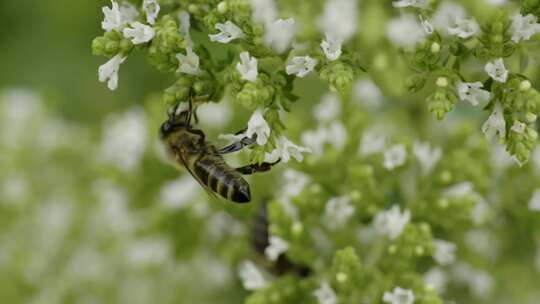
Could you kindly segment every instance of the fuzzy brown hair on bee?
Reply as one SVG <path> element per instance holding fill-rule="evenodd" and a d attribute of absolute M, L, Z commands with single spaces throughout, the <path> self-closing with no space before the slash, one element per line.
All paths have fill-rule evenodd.
<path fill-rule="evenodd" d="M 190 104 L 189 110 L 178 113 L 175 107 L 169 115 L 169 119 L 162 124 L 160 131 L 161 137 L 167 148 L 169 155 L 192 175 L 209 194 L 213 196 L 218 195 L 227 200 L 238 203 L 248 203 L 251 199 L 250 187 L 241 174 L 251 174 L 257 172 L 270 170 L 272 163 L 255 164 L 237 168 L 231 168 L 225 161 L 222 155 L 238 151 L 254 142 L 255 138 L 245 138 L 221 149 L 217 149 L 214 145 L 207 141 L 204 132 L 191 126 L 192 109 Z"/>

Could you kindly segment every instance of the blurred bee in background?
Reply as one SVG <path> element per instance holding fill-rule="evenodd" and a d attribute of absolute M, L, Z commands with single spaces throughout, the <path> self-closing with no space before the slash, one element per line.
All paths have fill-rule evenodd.
<path fill-rule="evenodd" d="M 198 120 L 193 110 L 192 99 L 190 97 L 188 110 L 178 112 L 178 105 L 170 110 L 168 119 L 163 123 L 160 130 L 161 137 L 167 148 L 169 155 L 174 158 L 176 162 L 186 168 L 189 172 L 212 197 L 217 194 L 226 199 L 238 203 L 248 203 L 251 199 L 250 186 L 242 176 L 270 170 L 272 166 L 278 162 L 270 163 L 253 164 L 233 169 L 223 159 L 222 155 L 238 151 L 256 142 L 256 134 L 251 138 L 246 137 L 219 150 L 206 140 L 204 132 L 198 129 L 194 129 L 191 124 L 192 115 L 197 123 Z"/>
<path fill-rule="evenodd" d="M 292 273 L 302 277 L 306 277 L 311 273 L 311 269 L 307 266 L 295 264 L 288 259 L 284 254 L 280 255 L 275 262 L 269 262 L 264 259 L 265 255 L 265 250 L 269 245 L 269 223 L 268 218 L 267 203 L 263 202 L 260 207 L 258 212 L 254 220 L 252 229 L 251 242 L 255 250 L 264 262 L 262 262 L 268 271 L 275 275 L 279 276 L 288 273 Z"/>

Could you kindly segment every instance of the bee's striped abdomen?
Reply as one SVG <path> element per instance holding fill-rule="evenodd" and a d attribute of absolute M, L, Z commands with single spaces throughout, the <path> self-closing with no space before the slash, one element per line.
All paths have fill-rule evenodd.
<path fill-rule="evenodd" d="M 225 163 L 221 157 L 213 155 L 205 155 L 194 163 L 194 169 L 195 173 L 202 183 L 206 185 L 214 192 L 226 199 L 236 202 L 242 203 L 250 201 L 250 191 L 248 183 L 242 178 L 240 174 L 232 169 Z"/>

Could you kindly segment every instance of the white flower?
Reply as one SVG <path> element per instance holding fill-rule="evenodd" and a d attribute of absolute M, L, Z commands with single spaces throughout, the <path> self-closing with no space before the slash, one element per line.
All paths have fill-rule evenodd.
<path fill-rule="evenodd" d="M 347 141 L 347 131 L 345 127 L 342 122 L 338 121 L 334 121 L 329 127 L 327 131 L 328 142 L 337 149 L 343 149 Z"/>
<path fill-rule="evenodd" d="M 258 74 L 258 68 L 257 59 L 249 56 L 251 55 L 247 52 L 243 52 L 241 53 L 240 54 L 240 58 L 241 62 L 237 63 L 236 68 L 241 75 L 241 78 L 245 80 L 253 82 L 256 81 Z"/>
<path fill-rule="evenodd" d="M 253 21 L 264 24 L 269 24 L 277 18 L 278 14 L 276 5 L 274 0 L 251 0 L 251 5 L 252 17 Z"/>
<path fill-rule="evenodd" d="M 445 1 L 439 5 L 432 17 L 432 23 L 436 29 L 445 34 L 448 28 L 454 26 L 457 20 L 464 19 L 466 15 L 465 9 L 454 1 Z"/>
<path fill-rule="evenodd" d="M 105 162 L 116 166 L 120 169 L 127 172 L 132 171 L 137 168 L 145 150 L 147 136 L 146 123 L 146 115 L 142 109 L 136 108 L 125 113 L 121 116 L 107 121 L 104 131 L 103 141 L 101 145 L 101 159 Z"/>
<path fill-rule="evenodd" d="M 149 24 L 155 24 L 155 22 L 160 11 L 160 6 L 157 2 L 156 0 L 144 0 L 143 3 L 143 9 L 146 13 L 146 19 Z"/>
<path fill-rule="evenodd" d="M 534 191 L 532 196 L 528 203 L 528 206 L 529 210 L 533 211 L 540 212 L 540 188 L 539 188 Z"/>
<path fill-rule="evenodd" d="M 427 19 L 423 19 L 422 15 L 419 15 L 419 17 L 421 24 L 424 29 L 424 32 L 428 35 L 429 35 L 433 34 L 435 30 L 433 25 Z"/>
<path fill-rule="evenodd" d="M 487 101 L 491 98 L 491 92 L 481 89 L 483 85 L 481 82 L 468 83 L 463 82 L 459 82 L 457 87 L 459 96 L 462 101 L 467 101 L 474 106 Z"/>
<path fill-rule="evenodd" d="M 146 43 L 153 39 L 155 35 L 155 30 L 150 26 L 143 24 L 139 22 L 134 22 L 130 24 L 132 28 L 128 27 L 124 28 L 123 33 L 124 37 L 131 40 L 134 45 L 139 44 Z"/>
<path fill-rule="evenodd" d="M 276 236 L 270 236 L 269 239 L 269 245 L 265 248 L 264 252 L 267 258 L 271 261 L 276 261 L 280 255 L 287 251 L 289 247 L 289 246 L 288 242 Z"/>
<path fill-rule="evenodd" d="M 188 175 L 184 175 L 184 176 L 176 180 L 171 181 L 166 183 L 161 187 L 159 197 L 160 205 L 167 209 L 171 209 L 178 210 L 187 207 L 190 202 L 195 199 L 200 189 L 199 185 L 192 177 Z"/>
<path fill-rule="evenodd" d="M 411 7 L 423 8 L 427 8 L 428 2 L 427 0 L 400 0 L 399 1 L 395 1 L 391 4 L 396 8 Z"/>
<path fill-rule="evenodd" d="M 327 35 L 326 39 L 321 42 L 321 47 L 325 55 L 328 60 L 333 61 L 337 60 L 341 55 L 342 53 L 342 41 L 338 39 L 332 38 Z"/>
<path fill-rule="evenodd" d="M 526 124 L 519 121 L 520 120 L 515 120 L 511 128 L 511 131 L 521 134 L 523 134 L 524 133 L 526 128 Z"/>
<path fill-rule="evenodd" d="M 319 18 L 319 23 L 321 31 L 341 41 L 346 41 L 352 37 L 358 30 L 358 0 L 327 0 L 325 4 L 323 15 Z"/>
<path fill-rule="evenodd" d="M 468 38 L 473 36 L 479 32 L 480 28 L 477 22 L 472 18 L 468 19 L 457 19 L 454 26 L 448 28 L 448 33 L 451 35 L 457 36 L 464 39 Z"/>
<path fill-rule="evenodd" d="M 492 137 L 496 134 L 498 134 L 500 139 L 505 138 L 506 132 L 506 122 L 503 115 L 503 109 L 501 105 L 497 102 L 492 113 L 482 127 L 482 132 L 486 134 L 488 137 Z"/>
<path fill-rule="evenodd" d="M 323 96 L 321 102 L 315 106 L 313 112 L 315 117 L 318 121 L 323 123 L 332 121 L 336 119 L 341 113 L 341 103 L 337 95 L 332 93 L 328 93 Z"/>
<path fill-rule="evenodd" d="M 312 58 L 308 56 L 296 56 L 291 59 L 292 63 L 286 66 L 286 73 L 289 75 L 294 74 L 298 77 L 303 78 L 308 74 L 313 71 L 317 64 L 317 60 Z"/>
<path fill-rule="evenodd" d="M 200 60 L 197 54 L 189 47 L 187 48 L 186 49 L 186 55 L 180 53 L 176 55 L 177 60 L 178 58 L 179 63 L 179 67 L 177 71 L 177 72 L 182 73 L 193 75 L 197 75 L 200 74 Z"/>
<path fill-rule="evenodd" d="M 107 7 L 102 7 L 102 11 L 104 15 L 104 19 L 102 22 L 102 29 L 106 31 L 117 30 L 121 30 L 124 24 L 122 18 L 122 16 L 119 5 L 113 0 L 111 0 L 112 6 L 111 8 Z"/>
<path fill-rule="evenodd" d="M 517 14 L 512 17 L 512 21 L 510 31 L 512 34 L 512 40 L 517 43 L 522 40 L 529 40 L 532 36 L 540 31 L 540 25 L 537 21 L 537 17 L 531 14 L 524 16 L 520 14 Z"/>
<path fill-rule="evenodd" d="M 493 279 L 487 271 L 472 268 L 470 265 L 464 263 L 460 263 L 455 265 L 452 269 L 452 274 L 455 280 L 463 283 L 468 285 L 472 293 L 475 297 L 484 298 L 488 297 L 492 290 L 493 284 Z"/>
<path fill-rule="evenodd" d="M 291 156 L 300 162 L 304 159 L 302 153 L 312 153 L 311 149 L 304 147 L 298 146 L 293 143 L 284 136 L 281 136 L 278 140 L 277 144 L 277 148 L 270 153 L 266 155 L 266 160 L 269 162 L 273 162 L 279 159 L 284 163 L 288 163 L 291 158 Z"/>
<path fill-rule="evenodd" d="M 395 287 L 393 291 L 391 292 L 386 291 L 383 296 L 383 302 L 390 304 L 413 304 L 415 298 L 412 290 L 406 289 L 404 289 L 400 287 Z"/>
<path fill-rule="evenodd" d="M 452 264 L 455 260 L 456 245 L 453 243 L 438 239 L 433 240 L 434 246 L 434 253 L 433 257 L 437 263 L 443 266 L 447 265 Z"/>
<path fill-rule="evenodd" d="M 445 290 L 448 283 L 448 277 L 445 271 L 443 270 L 439 267 L 434 267 L 424 274 L 424 282 L 430 287 L 434 288 L 439 294 L 444 293 Z"/>
<path fill-rule="evenodd" d="M 171 254 L 171 245 L 166 239 L 154 237 L 143 239 L 139 239 L 130 243 L 126 251 L 126 257 L 128 262 L 132 265 L 141 267 L 154 265 L 156 266 L 165 263 L 169 258 Z"/>
<path fill-rule="evenodd" d="M 242 30 L 231 21 L 227 21 L 224 23 L 218 23 L 214 26 L 220 32 L 216 34 L 210 34 L 209 37 L 211 41 L 222 43 L 228 43 L 233 40 L 244 37 Z"/>
<path fill-rule="evenodd" d="M 421 167 L 424 174 L 429 174 L 435 166 L 440 159 L 442 155 L 442 148 L 438 147 L 432 149 L 429 143 L 415 142 L 413 145 L 413 153 L 419 161 Z"/>
<path fill-rule="evenodd" d="M 355 83 L 354 87 L 354 91 L 355 101 L 361 102 L 365 104 L 370 107 L 375 108 L 381 105 L 383 100 L 383 95 L 379 87 L 369 78 L 365 78 L 360 80 Z"/>
<path fill-rule="evenodd" d="M 327 129 L 321 126 L 318 129 L 305 131 L 301 136 L 301 140 L 304 145 L 308 147 L 312 150 L 313 155 L 317 156 L 321 156 L 323 154 L 324 146 L 327 142 L 328 138 L 328 134 Z"/>
<path fill-rule="evenodd" d="M 390 209 L 377 213 L 373 221 L 373 225 L 375 230 L 378 234 L 387 236 L 391 239 L 396 239 L 403 231 L 406 225 L 409 223 L 411 214 L 409 210 L 405 209 L 402 214 L 399 205 L 393 205 Z"/>
<path fill-rule="evenodd" d="M 309 176 L 299 171 L 291 169 L 286 169 L 283 175 L 284 180 L 283 182 L 283 186 L 281 189 L 280 197 L 285 198 L 290 198 L 295 197 L 301 193 L 304 189 L 311 181 Z"/>
<path fill-rule="evenodd" d="M 326 226 L 333 229 L 341 227 L 346 223 L 355 212 L 355 208 L 351 205 L 349 197 L 345 196 L 331 198 L 325 205 L 325 210 L 324 219 Z"/>
<path fill-rule="evenodd" d="M 363 135 L 361 143 L 359 149 L 359 155 L 365 156 L 378 153 L 383 151 L 386 145 L 386 137 L 382 131 L 374 129 L 370 129 L 365 131 Z"/>
<path fill-rule="evenodd" d="M 179 31 L 184 37 L 187 43 L 187 48 L 191 48 L 193 47 L 193 43 L 190 36 L 191 18 L 189 13 L 185 11 L 180 11 L 177 16 L 180 22 L 180 26 Z"/>
<path fill-rule="evenodd" d="M 258 145 L 265 145 L 269 136 L 271 131 L 269 126 L 263 116 L 265 110 L 259 109 L 255 110 L 252 115 L 248 122 L 248 127 L 246 132 L 246 136 L 250 138 L 255 134 L 257 135 L 256 141 Z"/>
<path fill-rule="evenodd" d="M 488 62 L 485 67 L 485 70 L 490 77 L 494 80 L 499 82 L 504 83 L 507 81 L 508 75 L 508 71 L 505 66 L 502 58 L 500 58 L 496 60 L 491 62 Z"/>
<path fill-rule="evenodd" d="M 128 2 L 123 2 L 120 6 L 120 10 L 122 21 L 125 24 L 133 22 L 137 21 L 136 20 L 139 16 L 139 12 L 136 7 L 132 4 Z"/>
<path fill-rule="evenodd" d="M 294 18 L 285 19 L 279 19 L 267 24 L 265 28 L 265 34 L 264 38 L 267 45 L 273 49 L 278 53 L 282 53 L 288 49 L 296 33 L 297 28 Z"/>
<path fill-rule="evenodd" d="M 319 288 L 313 292 L 313 295 L 317 298 L 318 304 L 336 304 L 337 302 L 337 297 L 334 291 L 331 287 L 328 282 L 322 282 Z"/>
<path fill-rule="evenodd" d="M 243 286 L 246 290 L 255 290 L 265 288 L 268 284 L 268 283 L 259 269 L 255 266 L 253 262 L 249 261 L 243 261 L 239 267 L 239 275 L 241 279 Z"/>
<path fill-rule="evenodd" d="M 405 163 L 407 156 L 407 152 L 404 145 L 402 144 L 398 144 L 391 147 L 387 150 L 385 151 L 384 156 L 383 166 L 388 170 L 392 170 L 403 165 Z"/>
<path fill-rule="evenodd" d="M 118 72 L 121 64 L 125 61 L 126 57 L 123 57 L 119 54 L 112 58 L 107 62 L 99 67 L 98 71 L 99 77 L 99 82 L 103 82 L 107 81 L 108 88 L 111 90 L 115 90 L 118 86 Z"/>
<path fill-rule="evenodd" d="M 387 25 L 387 35 L 392 43 L 399 47 L 410 48 L 414 47 L 417 43 L 421 41 L 425 38 L 426 34 L 423 27 L 415 16 L 410 14 L 404 14 L 399 17 L 390 20 Z"/>

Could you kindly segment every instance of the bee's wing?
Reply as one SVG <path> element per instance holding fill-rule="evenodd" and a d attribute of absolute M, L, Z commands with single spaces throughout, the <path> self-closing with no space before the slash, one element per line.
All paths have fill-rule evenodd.
<path fill-rule="evenodd" d="M 178 157 L 182 163 L 182 164 L 186 169 L 192 176 L 201 186 L 205 191 L 208 195 L 214 199 L 218 199 L 218 197 L 207 185 L 202 182 L 199 178 L 191 169 L 188 165 L 187 161 L 182 157 L 182 154 L 178 153 L 177 152 Z"/>

